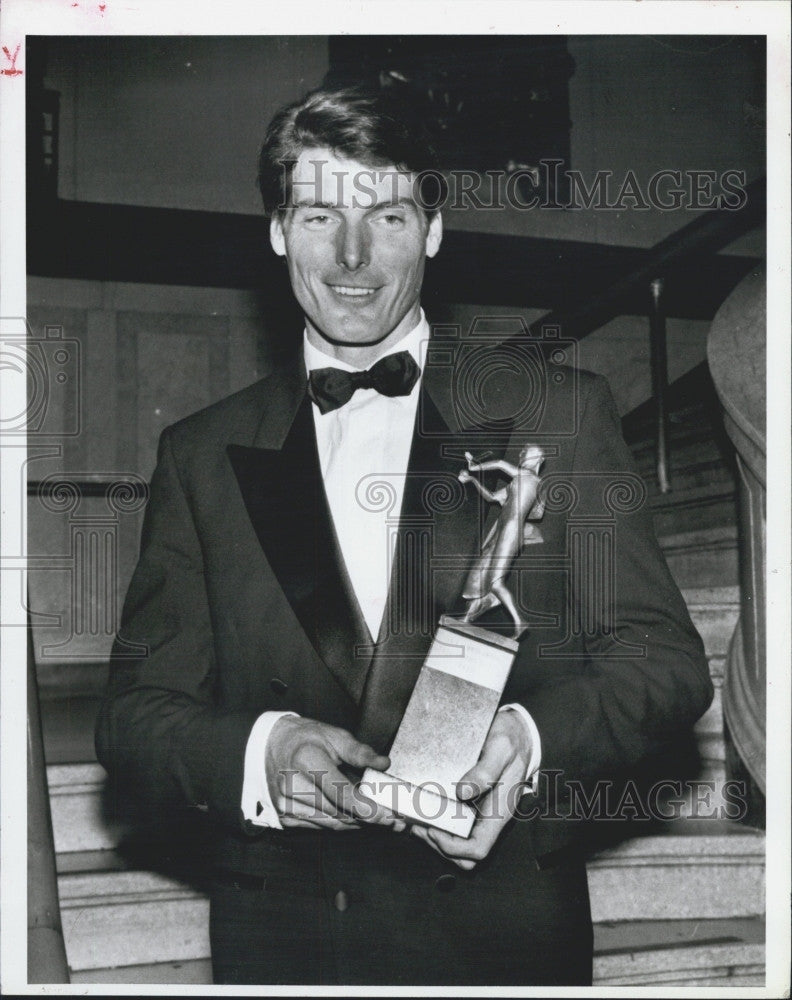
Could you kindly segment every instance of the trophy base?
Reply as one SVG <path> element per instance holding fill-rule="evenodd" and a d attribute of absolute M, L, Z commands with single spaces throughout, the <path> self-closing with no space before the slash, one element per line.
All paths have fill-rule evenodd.
<path fill-rule="evenodd" d="M 469 836 L 476 818 L 475 810 L 467 804 L 447 797 L 427 785 L 414 785 L 387 772 L 379 772 L 367 767 L 363 774 L 360 789 L 366 798 L 391 811 L 409 822 L 431 826 L 452 834 L 465 838 Z"/>
<path fill-rule="evenodd" d="M 464 837 L 469 836 L 476 818 L 475 809 L 455 797 L 455 785 L 478 760 L 505 686 L 518 645 L 515 640 L 444 615 L 420 672 L 390 752 L 390 766 L 387 773 L 366 769 L 360 786 L 362 794 L 405 819 Z"/>

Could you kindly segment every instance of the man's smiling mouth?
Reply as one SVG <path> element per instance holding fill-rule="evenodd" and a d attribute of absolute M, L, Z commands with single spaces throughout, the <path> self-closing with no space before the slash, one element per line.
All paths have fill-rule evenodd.
<path fill-rule="evenodd" d="M 373 295 L 378 289 L 362 287 L 337 285 L 328 285 L 335 293 L 343 296 L 363 298 Z"/>

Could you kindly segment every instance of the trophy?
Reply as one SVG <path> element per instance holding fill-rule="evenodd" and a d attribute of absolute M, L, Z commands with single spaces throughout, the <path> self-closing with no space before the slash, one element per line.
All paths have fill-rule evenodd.
<path fill-rule="evenodd" d="M 504 581 L 522 545 L 543 541 L 538 526 L 529 522 L 541 519 L 545 505 L 538 495 L 543 452 L 537 445 L 525 445 L 516 466 L 504 460 L 477 461 L 466 451 L 467 467 L 458 474 L 460 482 L 470 482 L 487 501 L 501 506 L 500 514 L 483 541 L 481 553 L 470 570 L 462 594 L 469 604 L 462 618 L 442 615 L 428 654 L 420 672 L 391 749 L 388 773 L 365 769 L 361 783 L 367 797 L 406 819 L 468 838 L 476 818 L 475 809 L 455 797 L 454 786 L 478 760 L 504 690 L 525 624 L 521 622 L 515 600 Z M 513 638 L 473 624 L 479 616 L 501 604 L 514 622 Z M 491 471 L 501 471 L 510 481 L 501 488 L 490 492 L 472 473 Z"/>

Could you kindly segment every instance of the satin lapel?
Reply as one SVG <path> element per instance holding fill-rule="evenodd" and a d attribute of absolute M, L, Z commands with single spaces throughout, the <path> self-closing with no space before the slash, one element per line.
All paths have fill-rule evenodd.
<path fill-rule="evenodd" d="M 446 416 L 440 413 L 443 398 L 426 379 L 421 392 L 396 540 L 388 602 L 361 702 L 359 737 L 379 750 L 385 750 L 391 743 L 432 640 L 440 615 L 454 610 L 481 537 L 480 504 L 459 482 L 457 476 L 464 463 L 464 451 L 471 446 L 469 437 L 455 432 L 448 426 L 449 407 L 443 406 Z"/>
<path fill-rule="evenodd" d="M 359 701 L 370 660 L 371 639 L 351 587 L 338 546 L 322 483 L 310 401 L 305 393 L 304 381 L 287 379 L 275 389 L 278 406 L 269 406 L 273 420 L 263 420 L 256 437 L 257 443 L 268 442 L 269 448 L 228 445 L 228 454 L 251 521 L 267 560 L 305 633 L 328 668 L 354 700 Z"/>

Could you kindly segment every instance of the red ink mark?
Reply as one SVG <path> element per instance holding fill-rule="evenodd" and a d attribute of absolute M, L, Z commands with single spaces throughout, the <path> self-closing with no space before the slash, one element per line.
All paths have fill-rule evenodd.
<path fill-rule="evenodd" d="M 24 74 L 22 70 L 16 68 L 16 62 L 20 48 L 20 44 L 18 44 L 14 52 L 13 57 L 6 46 L 2 46 L 2 50 L 11 64 L 10 68 L 4 68 L 0 70 L 0 74 L 8 76 L 16 76 Z"/>
<path fill-rule="evenodd" d="M 106 9 L 106 4 L 101 2 L 98 6 L 99 12 L 103 15 Z"/>

